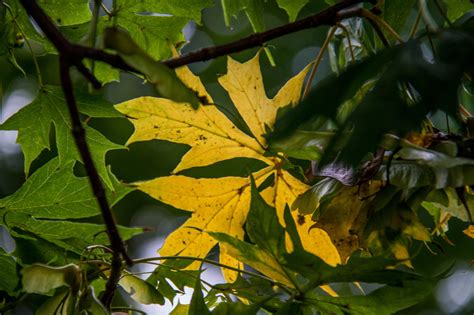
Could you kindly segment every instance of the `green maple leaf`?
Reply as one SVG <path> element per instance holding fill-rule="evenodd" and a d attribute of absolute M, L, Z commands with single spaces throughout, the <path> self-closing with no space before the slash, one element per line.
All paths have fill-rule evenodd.
<path fill-rule="evenodd" d="M 92 192 L 87 177 L 76 177 L 73 173 L 74 160 L 64 165 L 58 159 L 54 158 L 38 170 L 12 195 L 0 200 L 0 213 L 1 219 L 0 224 L 5 226 L 13 237 L 43 239 L 60 247 L 80 254 L 85 247 L 92 244 L 107 244 L 108 241 L 104 225 L 84 222 L 71 221 L 67 219 L 83 219 L 95 216 L 100 214 L 95 197 Z M 107 191 L 107 197 L 111 205 L 116 203 L 133 189 L 122 185 L 110 173 L 114 191 Z M 124 239 L 128 239 L 141 232 L 141 229 L 120 227 L 119 231 Z"/>
<path fill-rule="evenodd" d="M 54 124 L 56 145 L 60 162 L 63 166 L 72 160 L 81 160 L 71 130 L 71 124 L 67 108 L 61 88 L 53 86 L 47 86 L 38 92 L 38 96 L 28 105 L 17 112 L 0 126 L 0 130 L 18 130 L 17 142 L 21 145 L 25 160 L 25 173 L 29 176 L 31 164 L 45 148 L 51 151 L 52 143 L 49 137 Z M 87 141 L 99 174 L 109 188 L 114 188 L 106 167 L 105 158 L 107 151 L 125 148 L 112 142 L 100 133 L 91 127 L 85 126 Z M 107 103 L 98 97 L 87 95 L 77 94 L 77 102 L 80 112 L 91 117 L 110 118 L 122 116 Z"/>

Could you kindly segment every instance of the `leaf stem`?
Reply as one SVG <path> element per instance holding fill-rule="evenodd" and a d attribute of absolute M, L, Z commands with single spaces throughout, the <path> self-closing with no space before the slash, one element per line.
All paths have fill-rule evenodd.
<path fill-rule="evenodd" d="M 113 250 L 110 275 L 106 284 L 106 289 L 101 300 L 104 305 L 109 308 L 116 289 L 118 281 L 120 277 L 122 266 L 122 257 L 129 266 L 132 262 L 127 253 L 123 242 L 121 238 L 105 194 L 105 190 L 93 161 L 86 139 L 85 130 L 82 124 L 80 116 L 75 98 L 73 86 L 70 74 L 70 68 L 74 66 L 97 88 L 101 86 L 100 82 L 89 71 L 82 62 L 83 56 L 77 54 L 75 50 L 75 45 L 71 44 L 60 32 L 36 1 L 32 0 L 19 0 L 26 11 L 35 21 L 59 52 L 60 76 L 61 84 L 69 112 L 72 125 L 72 133 L 77 147 L 85 167 L 88 178 L 102 215 L 111 247 Z"/>
<path fill-rule="evenodd" d="M 286 286 L 266 276 L 260 274 L 230 266 L 209 259 L 197 257 L 187 256 L 159 256 L 155 257 L 151 257 L 132 260 L 134 264 L 154 262 L 153 261 L 157 260 L 191 260 L 198 261 L 209 264 L 224 268 L 255 277 L 266 280 L 279 287 L 290 295 L 294 293 Z"/>
<path fill-rule="evenodd" d="M 349 31 L 346 26 L 345 27 L 342 23 L 338 23 L 337 26 L 342 29 L 345 35 L 348 42 L 348 45 L 351 56 L 351 62 L 353 65 L 356 61 L 355 55 L 351 40 L 351 35 Z"/>
<path fill-rule="evenodd" d="M 423 20 L 429 32 L 438 32 L 439 28 L 429 11 L 428 9 L 426 0 L 419 0 L 418 2 L 419 6 L 419 9 L 422 15 Z"/>
<path fill-rule="evenodd" d="M 419 11 L 416 18 L 415 22 L 410 32 L 409 39 L 411 39 L 415 36 L 418 29 L 418 27 L 422 17 L 422 13 L 423 12 Z"/>
<path fill-rule="evenodd" d="M 333 26 L 330 30 L 317 55 L 313 62 L 314 63 L 309 77 L 303 92 L 303 98 L 305 98 L 309 92 L 310 88 L 315 76 L 315 74 L 321 62 L 325 52 L 326 51 L 328 46 L 338 27 L 339 26 Z"/>
<path fill-rule="evenodd" d="M 100 208 L 106 227 L 109 240 L 113 249 L 110 275 L 107 281 L 105 292 L 101 300 L 106 307 L 109 308 L 117 286 L 118 281 L 121 275 L 122 263 L 121 256 L 126 260 L 131 260 L 126 253 L 123 242 L 120 237 L 119 233 L 106 198 L 105 190 L 101 182 L 95 166 L 86 140 L 85 131 L 81 121 L 74 94 L 72 82 L 70 76 L 70 71 L 71 63 L 67 56 L 60 54 L 60 75 L 61 83 L 69 111 L 72 124 L 72 132 L 77 146 L 84 164 L 91 186 Z"/>

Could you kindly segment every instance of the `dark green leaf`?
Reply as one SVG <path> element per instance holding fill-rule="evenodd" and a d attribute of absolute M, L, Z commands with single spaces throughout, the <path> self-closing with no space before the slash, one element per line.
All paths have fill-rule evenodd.
<path fill-rule="evenodd" d="M 349 314 L 372 315 L 392 314 L 409 307 L 421 301 L 431 293 L 436 284 L 435 280 L 414 281 L 406 280 L 400 283 L 398 287 L 386 286 L 378 289 L 366 296 L 331 297 L 327 296 L 312 296 L 307 298 L 315 307 L 321 311 L 326 312 L 330 310 L 331 314 Z"/>
<path fill-rule="evenodd" d="M 0 291 L 4 291 L 10 295 L 14 295 L 16 291 L 19 281 L 19 277 L 17 271 L 17 264 L 12 256 L 5 253 L 3 249 L 0 248 Z"/>
<path fill-rule="evenodd" d="M 56 290 L 58 291 L 52 296 L 48 299 L 36 310 L 35 314 L 40 315 L 50 315 L 52 314 L 57 315 L 69 315 L 73 314 L 75 307 L 76 295 L 72 293 L 69 289 Z"/>
<path fill-rule="evenodd" d="M 47 218 L 50 219 L 60 219 L 83 218 L 94 216 L 100 214 L 96 199 L 91 189 L 88 178 L 84 177 L 76 177 L 73 172 L 74 161 L 61 165 L 56 157 L 36 171 L 32 176 L 27 179 L 23 186 L 12 195 L 0 200 L 0 212 L 14 212 L 32 216 L 37 219 Z M 114 192 L 108 191 L 107 196 L 111 205 L 113 205 L 134 189 L 119 183 L 117 179 L 110 173 L 110 177 L 114 188 Z"/>
<path fill-rule="evenodd" d="M 298 129 L 313 131 L 317 130 L 322 126 L 325 121 L 320 119 L 323 117 L 336 121 L 338 108 L 340 104 L 352 98 L 359 90 L 362 85 L 371 79 L 375 77 L 389 65 L 391 60 L 397 51 L 389 50 L 370 58 L 362 61 L 350 67 L 339 75 L 333 74 L 322 80 L 298 106 L 291 110 L 286 112 L 282 117 L 277 120 L 273 131 L 269 136 L 269 140 L 270 144 L 285 137 Z"/>
<path fill-rule="evenodd" d="M 130 35 L 122 30 L 115 28 L 107 28 L 104 32 L 104 43 L 107 47 L 115 50 L 124 60 L 128 64 L 133 68 L 144 74 L 148 81 L 155 86 L 158 91 L 163 97 L 168 98 L 176 102 L 182 102 L 191 104 L 194 109 L 198 107 L 200 103 L 197 92 L 190 89 L 178 78 L 175 72 L 166 66 L 152 58 L 144 51 L 131 39 Z"/>
<path fill-rule="evenodd" d="M 276 258 L 285 252 L 285 239 L 284 228 L 281 226 L 273 208 L 268 205 L 263 199 L 257 189 L 252 178 L 251 201 L 250 210 L 247 217 L 246 226 L 246 230 L 250 240 L 263 250 Z"/>
<path fill-rule="evenodd" d="M 207 307 L 204 299 L 202 290 L 200 277 L 199 276 L 196 280 L 193 294 L 189 308 L 189 315 L 210 315 L 211 313 Z"/>
<path fill-rule="evenodd" d="M 356 65 L 350 67 L 338 77 L 332 76 L 322 81 L 304 101 L 277 121 L 274 132 L 270 136 L 270 143 L 283 137 L 298 127 L 305 130 L 317 130 L 322 124 L 310 125 L 324 116 L 336 121 L 336 113 L 343 102 L 350 97 L 368 80 L 380 73 L 380 78 L 374 87 L 357 106 L 340 128 L 338 133 L 332 140 L 323 159 L 323 164 L 330 162 L 330 156 L 338 152 L 336 148 L 343 147 L 339 156 L 341 162 L 357 165 L 368 152 L 373 152 L 383 139 L 383 134 L 391 132 L 402 134 L 417 128 L 428 113 L 437 109 L 442 110 L 455 118 L 458 105 L 457 93 L 463 72 L 474 72 L 474 63 L 471 57 L 474 53 L 474 37 L 468 32 L 457 30 L 446 30 L 439 35 L 436 48 L 439 58 L 433 62 L 428 62 L 422 50 L 422 41 L 413 41 L 384 51 Z M 349 139 L 346 139 L 346 134 L 351 131 Z"/>
<path fill-rule="evenodd" d="M 36 99 L 31 103 L 17 112 L 0 126 L 0 130 L 18 130 L 17 142 L 21 145 L 25 158 L 25 173 L 29 174 L 31 162 L 35 160 L 44 149 L 51 150 L 50 133 L 54 124 L 59 160 L 62 165 L 68 164 L 72 160 L 81 160 L 71 130 L 71 124 L 68 111 L 62 91 L 58 86 L 48 86 L 40 90 Z M 87 141 L 100 176 L 111 190 L 113 188 L 112 179 L 108 173 L 105 161 L 106 153 L 111 150 L 121 149 L 125 147 L 114 143 L 105 138 L 102 134 L 91 127 L 85 126 Z M 97 117 L 120 117 L 119 113 L 112 109 L 111 105 L 99 97 L 85 96 L 81 94 L 77 94 L 77 101 L 80 111 L 87 115 L 91 114 Z M 109 107 L 109 109 L 96 109 L 100 107 Z"/>
<path fill-rule="evenodd" d="M 292 210 L 297 210 L 303 214 L 308 214 L 312 213 L 318 209 L 321 203 L 327 200 L 331 199 L 338 193 L 339 189 L 342 185 L 338 180 L 331 178 L 325 178 L 313 186 L 307 191 L 303 194 L 297 197 L 292 206 Z"/>
<path fill-rule="evenodd" d="M 263 19 L 264 13 L 264 2 L 259 0 L 221 0 L 224 15 L 224 19 L 228 28 L 231 24 L 231 18 L 236 16 L 241 11 L 245 11 L 254 32 L 261 32 L 265 31 L 265 24 Z M 271 53 L 269 49 L 265 48 L 266 54 L 271 64 L 274 65 L 274 61 Z"/>
<path fill-rule="evenodd" d="M 219 303 L 216 308 L 212 310 L 212 314 L 219 315 L 231 315 L 235 314 L 244 315 L 256 315 L 259 309 L 260 308 L 258 304 L 254 304 L 248 305 L 243 303 L 239 301 L 236 302 L 224 303 Z"/>
<path fill-rule="evenodd" d="M 410 15 L 411 11 L 415 4 L 417 0 L 388 0 L 383 2 L 383 18 L 396 32 L 401 33 L 403 30 L 407 20 Z"/>

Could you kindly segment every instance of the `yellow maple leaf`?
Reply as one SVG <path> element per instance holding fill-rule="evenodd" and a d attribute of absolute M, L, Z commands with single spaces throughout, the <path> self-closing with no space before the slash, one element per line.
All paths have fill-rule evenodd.
<path fill-rule="evenodd" d="M 253 137 L 240 130 L 215 105 L 201 106 L 194 111 L 189 104 L 177 103 L 163 98 L 143 97 L 128 101 L 116 106 L 118 110 L 128 116 L 136 129 L 127 143 L 157 139 L 186 144 L 191 147 L 174 170 L 174 174 L 193 167 L 210 165 L 217 162 L 235 158 L 253 158 L 264 162 L 267 166 L 252 174 L 258 185 L 270 176 L 274 177 L 273 185 L 264 190 L 262 194 L 266 202 L 275 207 L 280 223 L 284 226 L 283 213 L 285 205 L 291 205 L 297 196 L 307 190 L 308 186 L 281 168 L 281 158 L 264 156 L 267 148 L 263 135 L 267 128 L 273 127 L 278 109 L 288 105 L 295 105 L 299 101 L 303 82 L 309 68 L 309 65 L 284 85 L 272 100 L 265 94 L 258 55 L 243 64 L 228 58 L 228 73 L 219 78 L 219 82 L 228 93 L 235 106 L 252 133 Z M 250 205 L 250 177 L 193 178 L 179 175 L 171 175 L 139 183 L 138 188 L 156 199 L 180 209 L 191 211 L 192 215 L 182 226 L 168 236 L 163 247 L 158 251 L 162 255 L 181 255 L 200 257 L 205 257 L 216 244 L 216 240 L 205 232 L 222 232 L 242 240 L 245 232 L 243 228 Z M 340 257 L 326 232 L 319 229 L 310 229 L 312 223 L 309 217 L 298 217 L 298 213 L 293 212 L 302 243 L 305 249 L 319 256 L 329 264 L 334 265 L 340 263 Z M 187 86 L 213 102 L 199 78 L 185 66 L 177 70 L 177 75 Z M 225 248 L 221 248 L 220 263 L 242 269 L 242 263 L 227 253 Z M 224 268 L 223 272 L 227 281 L 234 282 L 238 273 Z M 286 245 L 291 250 L 291 242 Z"/>
<path fill-rule="evenodd" d="M 468 236 L 468 237 L 473 238 L 474 238 L 474 225 L 471 225 L 462 232 Z"/>

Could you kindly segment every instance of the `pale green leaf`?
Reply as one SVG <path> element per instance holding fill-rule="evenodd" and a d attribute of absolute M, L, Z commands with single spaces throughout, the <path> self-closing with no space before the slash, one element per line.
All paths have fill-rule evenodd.
<path fill-rule="evenodd" d="M 189 313 L 189 308 L 190 306 L 186 304 L 181 304 L 177 303 L 179 304 L 174 308 L 170 314 L 171 315 L 188 315 Z"/>
<path fill-rule="evenodd" d="M 277 0 L 277 2 L 280 8 L 284 9 L 287 13 L 289 17 L 290 22 L 292 22 L 297 19 L 296 18 L 301 9 L 310 1 L 308 0 Z"/>
<path fill-rule="evenodd" d="M 70 287 L 74 291 L 78 291 L 81 280 L 81 270 L 77 265 L 71 264 L 60 267 L 51 267 L 46 265 L 37 264 L 29 266 L 22 269 L 22 284 L 23 290 L 30 293 L 48 294 L 50 291 L 59 287 L 66 286 Z"/>
<path fill-rule="evenodd" d="M 92 15 L 89 6 L 89 0 L 70 0 L 66 1 L 62 0 L 40 0 L 39 3 L 40 5 L 54 22 L 59 25 L 68 25 L 79 24 L 87 22 L 91 19 Z"/>
<path fill-rule="evenodd" d="M 161 295 L 159 291 L 148 282 L 137 277 L 131 274 L 125 274 L 120 278 L 119 285 L 127 292 L 128 292 L 133 299 L 143 304 L 158 304 L 163 305 L 165 301 L 163 295 Z"/>
<path fill-rule="evenodd" d="M 459 18 L 465 13 L 470 10 L 474 10 L 474 3 L 471 2 L 473 1 L 465 0 L 445 0 L 444 2 L 447 7 L 447 10 L 448 18 L 453 22 Z"/>

